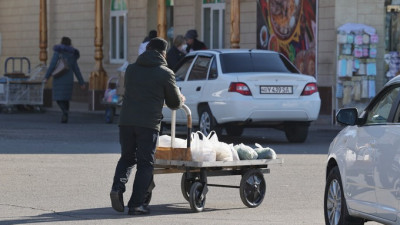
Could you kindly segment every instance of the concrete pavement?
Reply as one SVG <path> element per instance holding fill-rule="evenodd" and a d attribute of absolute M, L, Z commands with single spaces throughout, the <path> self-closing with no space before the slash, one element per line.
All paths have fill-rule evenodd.
<path fill-rule="evenodd" d="M 76 110 L 71 103 L 70 123 L 61 125 L 58 108 L 47 109 L 46 113 L 28 113 L 0 114 L 0 224 L 152 224 L 235 224 L 308 225 L 313 224 L 317 225 L 324 224 L 323 213 L 324 170 L 327 148 L 338 129 L 326 126 L 312 126 L 309 138 L 304 144 L 291 144 L 287 142 L 282 132 L 265 129 L 259 130 L 246 130 L 244 137 L 236 140 L 226 139 L 226 142 L 258 143 L 274 148 L 279 156 L 285 160 L 285 164 L 270 166 L 271 173 L 265 175 L 267 186 L 267 193 L 263 203 L 258 208 L 248 208 L 241 202 L 238 189 L 209 187 L 204 213 L 192 213 L 189 204 L 182 196 L 180 188 L 181 174 L 155 175 L 156 186 L 151 203 L 152 214 L 145 216 L 129 216 L 125 213 L 117 213 L 110 207 L 109 193 L 115 166 L 119 157 L 118 128 L 115 124 L 104 124 L 103 112 L 88 113 Z M 240 176 L 209 177 L 209 183 L 239 185 Z M 127 203 L 132 185 L 133 174 L 124 197 Z"/>

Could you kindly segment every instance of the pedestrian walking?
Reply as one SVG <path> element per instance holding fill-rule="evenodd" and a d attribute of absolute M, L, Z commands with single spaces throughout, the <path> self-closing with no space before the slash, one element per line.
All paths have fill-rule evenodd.
<path fill-rule="evenodd" d="M 173 46 L 168 50 L 167 55 L 167 60 L 168 66 L 170 69 L 174 69 L 174 68 L 181 59 L 185 56 L 186 52 L 186 46 L 187 48 L 186 42 L 183 36 L 181 35 L 179 35 L 174 39 Z"/>
<path fill-rule="evenodd" d="M 135 63 L 129 65 L 126 70 L 125 77 L 125 91 L 122 108 L 120 114 L 119 131 L 121 150 L 121 156 L 116 167 L 112 188 L 110 195 L 112 206 L 117 212 L 123 212 L 125 207 L 123 199 L 123 194 L 130 174 L 134 166 L 137 165 L 137 169 L 133 185 L 131 197 L 127 205 L 129 209 L 128 214 L 133 215 L 150 213 L 145 201 L 145 195 L 149 187 L 153 180 L 153 166 L 156 148 L 156 144 L 158 139 L 162 117 L 162 110 L 164 103 L 171 109 L 177 109 L 182 106 L 184 99 L 175 83 L 175 76 L 172 70 L 167 67 L 166 56 L 166 51 L 168 43 L 163 39 L 159 38 L 152 38 L 148 44 L 144 53 L 140 55 Z"/>
<path fill-rule="evenodd" d="M 138 51 L 138 55 L 140 55 L 144 52 L 146 51 L 146 47 L 150 40 L 156 37 L 157 37 L 157 31 L 153 30 L 151 30 L 148 35 L 149 36 L 146 36 L 142 43 L 140 45 Z"/>
<path fill-rule="evenodd" d="M 207 46 L 202 42 L 197 39 L 198 35 L 196 30 L 192 29 L 190 31 L 189 29 L 185 35 L 185 39 L 187 44 L 187 48 L 186 51 L 189 52 L 198 50 L 202 50 L 207 49 Z"/>
<path fill-rule="evenodd" d="M 72 46 L 71 39 L 68 37 L 62 37 L 61 44 L 56 44 L 53 48 L 54 53 L 44 79 L 46 81 L 48 80 L 55 69 L 56 69 L 57 63 L 60 59 L 60 57 L 64 58 L 66 62 L 69 69 L 61 75 L 53 78 L 53 87 L 52 91 L 53 95 L 53 100 L 55 100 L 60 108 L 62 113 L 61 123 L 68 123 L 69 105 L 69 101 L 71 100 L 73 88 L 74 80 L 74 73 L 79 83 L 82 90 L 86 89 L 85 88 L 85 84 L 77 62 L 80 56 L 79 51 Z"/>

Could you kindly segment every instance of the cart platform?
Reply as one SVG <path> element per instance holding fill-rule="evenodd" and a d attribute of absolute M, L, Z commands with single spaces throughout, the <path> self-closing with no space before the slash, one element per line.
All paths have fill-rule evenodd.
<path fill-rule="evenodd" d="M 181 184 L 181 191 L 184 198 L 188 201 L 193 212 L 199 212 L 203 211 L 205 205 L 206 195 L 209 187 L 238 188 L 240 193 L 240 197 L 244 205 L 250 208 L 258 207 L 262 202 L 266 193 L 266 184 L 263 173 L 270 173 L 269 165 L 282 165 L 284 160 L 280 158 L 274 159 L 241 160 L 237 161 L 219 161 L 205 162 L 191 161 L 190 148 L 190 137 L 192 125 L 191 114 L 190 109 L 185 105 L 181 108 L 185 111 L 188 120 L 187 143 L 187 148 L 156 148 L 163 153 L 156 154 L 154 166 L 154 174 L 182 173 Z M 242 177 L 239 186 L 219 184 L 209 184 L 207 180 L 207 176 L 230 176 L 233 175 L 239 175 Z M 173 111 L 171 125 L 171 146 L 174 146 L 175 132 L 175 118 L 176 112 Z M 149 188 L 145 198 L 145 205 L 150 202 L 152 194 L 152 190 L 155 186 L 153 182 Z"/>
<path fill-rule="evenodd" d="M 273 164 L 283 164 L 284 159 L 279 158 L 275 159 L 264 159 L 250 160 L 228 161 L 203 162 L 191 161 L 172 160 L 156 159 L 154 166 L 156 168 L 160 168 L 171 167 L 180 168 L 185 170 L 188 168 L 192 168 L 196 169 L 201 168 L 211 168 L 216 167 L 221 168 L 250 167 L 266 167 Z"/>

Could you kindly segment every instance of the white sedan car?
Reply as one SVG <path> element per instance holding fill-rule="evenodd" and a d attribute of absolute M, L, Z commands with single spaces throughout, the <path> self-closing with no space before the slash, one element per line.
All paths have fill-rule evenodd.
<path fill-rule="evenodd" d="M 400 224 L 400 96 L 400 76 L 388 82 L 383 89 L 371 102 L 361 114 L 354 108 L 341 109 L 337 115 L 337 121 L 348 126 L 339 133 L 330 145 L 326 170 L 326 182 L 324 202 L 324 211 L 326 224 L 333 225 L 340 225 L 349 224 L 360 225 L 369 220 L 375 221 L 385 224 Z"/>
<path fill-rule="evenodd" d="M 304 142 L 307 138 L 309 123 L 317 119 L 320 108 L 320 99 L 315 78 L 308 75 L 302 75 L 286 57 L 276 52 L 263 50 L 235 49 L 223 49 L 219 50 L 206 50 L 191 52 L 182 60 L 175 70 L 177 83 L 186 99 L 185 104 L 191 109 L 193 125 L 199 127 L 200 131 L 206 134 L 213 130 L 220 134 L 224 127 L 228 135 L 240 137 L 245 127 L 272 127 L 283 130 L 290 142 Z M 186 124 L 187 118 L 182 111 L 177 111 L 177 124 Z M 163 122 L 167 125 L 171 120 L 171 111 L 164 108 L 163 113 L 164 117 Z"/>

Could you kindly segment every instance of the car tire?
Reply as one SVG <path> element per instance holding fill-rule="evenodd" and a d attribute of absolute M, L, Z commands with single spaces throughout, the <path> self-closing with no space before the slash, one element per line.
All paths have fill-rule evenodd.
<path fill-rule="evenodd" d="M 324 209 L 325 225 L 364 225 L 364 219 L 355 217 L 349 215 L 343 189 L 340 173 L 338 167 L 334 167 L 329 173 L 326 181 L 324 199 Z"/>
<path fill-rule="evenodd" d="M 291 124 L 289 125 L 285 125 L 284 130 L 286 137 L 287 138 L 289 142 L 296 143 L 302 143 L 307 139 L 308 133 L 308 123 L 307 125 L 301 124 Z"/>
<path fill-rule="evenodd" d="M 218 125 L 208 106 L 202 106 L 199 110 L 199 131 L 203 133 L 206 137 L 213 129 L 215 131 L 218 136 L 220 136 L 222 132 L 222 130 Z"/>
<path fill-rule="evenodd" d="M 244 128 L 239 126 L 226 126 L 225 128 L 228 136 L 241 136 L 243 132 Z"/>

